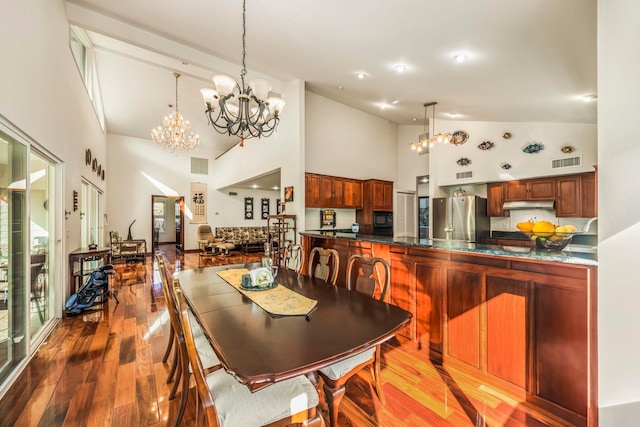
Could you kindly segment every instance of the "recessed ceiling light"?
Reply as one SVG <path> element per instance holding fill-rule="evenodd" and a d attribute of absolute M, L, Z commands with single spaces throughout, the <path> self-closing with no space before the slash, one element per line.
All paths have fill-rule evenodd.
<path fill-rule="evenodd" d="M 449 116 L 452 118 L 458 117 L 458 114 L 456 113 L 449 113 Z"/>
<path fill-rule="evenodd" d="M 406 66 L 402 64 L 399 64 L 395 66 L 396 71 L 400 73 L 405 72 L 407 68 Z"/>
<path fill-rule="evenodd" d="M 381 109 L 385 109 L 389 107 L 389 105 L 383 102 L 382 101 L 379 105 L 380 110 Z"/>
<path fill-rule="evenodd" d="M 368 76 L 363 72 L 359 72 L 357 73 L 356 74 L 357 78 L 359 79 L 363 79 Z"/>
<path fill-rule="evenodd" d="M 342 91 L 343 89 L 344 91 L 344 86 L 337 86 L 338 90 Z"/>
<path fill-rule="evenodd" d="M 253 184 L 251 187 L 254 189 L 258 188 L 258 185 L 257 184 Z"/>
<path fill-rule="evenodd" d="M 585 95 L 587 96 L 583 96 L 582 99 L 585 102 L 592 102 L 596 100 L 597 98 L 597 96 L 595 95 Z"/>
<path fill-rule="evenodd" d="M 395 105 L 399 103 L 399 100 L 396 100 L 392 101 L 392 104 Z"/>
<path fill-rule="evenodd" d="M 454 59 L 457 61 L 455 62 L 461 63 L 467 60 L 467 55 L 463 54 L 456 54 L 454 57 Z"/>
<path fill-rule="evenodd" d="M 418 120 L 417 119 L 416 117 L 412 117 L 412 119 L 410 119 L 414 122 Z"/>
<path fill-rule="evenodd" d="M 279 190 L 279 187 L 278 186 L 274 186 L 273 189 L 274 190 Z"/>

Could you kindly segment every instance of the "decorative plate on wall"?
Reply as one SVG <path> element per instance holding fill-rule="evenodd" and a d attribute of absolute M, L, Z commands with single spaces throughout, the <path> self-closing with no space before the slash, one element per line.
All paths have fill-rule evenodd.
<path fill-rule="evenodd" d="M 451 143 L 457 146 L 463 144 L 468 140 L 469 136 L 469 135 L 466 131 L 462 130 L 454 131 L 451 137 Z"/>
<path fill-rule="evenodd" d="M 90 165 L 92 160 L 92 156 L 91 151 L 90 149 L 86 149 L 85 154 L 85 159 L 86 165 Z"/>
<path fill-rule="evenodd" d="M 505 162 L 504 162 L 502 163 L 501 163 L 500 167 L 505 170 L 508 170 L 512 168 L 512 167 L 509 163 Z"/>
<path fill-rule="evenodd" d="M 543 144 L 535 142 L 532 142 L 532 143 L 528 145 L 523 148 L 523 152 L 531 154 L 537 153 L 543 150 L 544 148 Z"/>
<path fill-rule="evenodd" d="M 494 147 L 495 144 L 493 142 L 489 141 L 484 141 L 478 145 L 478 149 L 483 150 L 488 150 Z"/>
<path fill-rule="evenodd" d="M 463 158 L 458 159 L 456 163 L 461 166 L 466 166 L 470 164 L 471 162 L 471 160 L 465 157 L 461 157 Z"/>
<path fill-rule="evenodd" d="M 570 145 L 566 145 L 562 147 L 561 148 L 561 152 L 567 154 L 572 153 L 575 151 L 575 147 L 574 147 Z"/>
<path fill-rule="evenodd" d="M 502 137 L 505 139 L 510 139 L 512 136 L 513 135 L 509 132 L 505 132 Z"/>

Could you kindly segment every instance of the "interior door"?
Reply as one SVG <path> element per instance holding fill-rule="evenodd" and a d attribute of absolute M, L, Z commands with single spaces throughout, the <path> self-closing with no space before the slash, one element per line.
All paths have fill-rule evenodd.
<path fill-rule="evenodd" d="M 174 206 L 175 216 L 175 241 L 176 251 L 182 252 L 184 249 L 183 223 L 184 211 L 184 197 L 181 196 L 175 200 Z"/>

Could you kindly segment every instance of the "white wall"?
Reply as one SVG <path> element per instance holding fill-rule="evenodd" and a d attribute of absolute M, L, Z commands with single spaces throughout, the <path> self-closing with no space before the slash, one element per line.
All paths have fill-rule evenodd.
<path fill-rule="evenodd" d="M 424 126 L 406 125 L 399 125 L 397 131 L 397 178 L 395 184 L 397 191 L 416 191 L 416 177 L 429 174 L 429 154 L 420 155 L 415 151 L 410 149 L 409 143 L 417 141 L 419 135 L 425 132 Z"/>
<path fill-rule="evenodd" d="M 72 190 L 80 191 L 80 176 L 95 176 L 85 164 L 85 149 L 89 148 L 96 157 L 106 166 L 106 153 L 105 138 L 88 95 L 70 51 L 68 38 L 69 28 L 62 1 L 34 0 L 27 2 L 3 2 L 3 23 L 0 27 L 0 56 L 4 65 L 0 69 L 0 114 L 42 146 L 65 164 L 63 206 L 56 207 L 61 211 L 72 211 Z M 80 222 L 79 211 L 75 211 L 65 223 L 68 236 L 66 240 L 66 253 L 80 246 Z M 92 180 L 101 190 L 106 188 L 104 181 Z"/>
<path fill-rule="evenodd" d="M 452 144 L 435 144 L 430 150 L 431 180 L 436 186 L 459 185 L 469 183 L 488 182 L 567 174 L 593 171 L 593 167 L 597 162 L 597 126 L 592 124 L 538 123 L 470 122 L 437 120 L 437 127 L 446 133 L 464 129 L 469 135 L 469 139 L 464 144 L 456 146 Z M 582 155 L 582 166 L 552 169 L 550 160 Z M 523 148 L 534 141 L 542 144 L 545 148 L 540 152 L 533 154 L 523 153 Z M 495 145 L 491 150 L 479 150 L 478 145 L 484 141 L 492 141 Z M 473 171 L 473 178 L 456 179 L 456 173 Z M 570 154 L 563 154 L 560 149 L 563 145 L 572 145 L 576 150 Z M 472 164 L 460 167 L 456 162 L 463 157 L 470 159 Z M 513 167 L 506 171 L 499 166 L 505 161 Z M 501 136 L 506 132 L 510 132 L 513 136 L 507 140 Z"/>
<path fill-rule="evenodd" d="M 640 239 L 640 193 L 637 186 L 640 181 L 640 145 L 636 139 L 628 136 L 635 134 L 640 120 L 638 75 L 640 71 L 640 57 L 628 53 L 640 51 L 640 28 L 637 21 L 640 16 L 640 3 L 636 0 L 599 0 L 598 5 L 598 143 L 599 205 L 599 283 L 598 302 L 599 390 L 600 426 L 636 425 L 640 416 L 640 343 L 636 329 L 640 322 L 640 280 L 638 276 L 638 243 Z"/>
<path fill-rule="evenodd" d="M 210 217 L 214 227 L 243 226 L 267 226 L 267 221 L 261 218 L 262 206 L 261 202 L 263 198 L 269 199 L 269 214 L 277 214 L 277 209 L 276 200 L 282 197 L 280 191 L 268 190 L 232 189 L 228 191 L 217 191 L 215 198 L 219 202 L 216 206 L 212 206 L 213 211 Z M 249 220 L 244 219 L 244 207 L 245 197 L 249 197 L 253 198 L 254 219 Z M 229 195 L 229 191 L 236 192 L 238 195 Z"/>
<path fill-rule="evenodd" d="M 391 122 L 336 102 L 310 92 L 306 92 L 305 136 L 306 141 L 305 148 L 305 171 L 315 173 L 361 179 L 373 178 L 395 182 L 397 175 L 397 126 Z"/>

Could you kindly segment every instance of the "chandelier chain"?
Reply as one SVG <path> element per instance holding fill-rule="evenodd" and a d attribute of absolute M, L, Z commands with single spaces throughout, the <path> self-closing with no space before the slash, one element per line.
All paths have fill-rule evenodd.
<path fill-rule="evenodd" d="M 242 23 L 243 27 L 242 38 L 242 64 L 241 77 L 244 82 L 244 77 L 247 73 L 246 66 L 246 0 L 243 0 L 243 6 Z"/>

